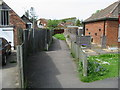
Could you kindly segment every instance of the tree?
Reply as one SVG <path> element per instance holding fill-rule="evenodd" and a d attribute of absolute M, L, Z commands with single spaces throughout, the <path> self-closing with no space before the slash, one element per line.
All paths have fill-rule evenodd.
<path fill-rule="evenodd" d="M 28 18 L 30 18 L 30 15 L 29 10 L 27 10 L 24 15 Z"/>
<path fill-rule="evenodd" d="M 24 15 L 32 21 L 34 20 L 32 19 L 37 20 L 37 17 L 39 16 L 36 15 L 34 7 L 31 7 L 30 10 L 25 11 L 25 14 Z"/>
<path fill-rule="evenodd" d="M 102 10 L 104 10 L 102 9 L 100 10 L 96 10 L 96 12 L 91 15 L 93 15 L 98 13 Z"/>
<path fill-rule="evenodd" d="M 79 19 L 76 21 L 76 26 L 81 26 L 81 23 Z"/>
<path fill-rule="evenodd" d="M 102 10 L 98 10 L 94 13 L 97 13 L 101 11 Z"/>
<path fill-rule="evenodd" d="M 57 28 L 58 24 L 59 24 L 59 20 L 48 20 L 48 22 L 47 26 L 49 29 L 53 29 Z"/>
<path fill-rule="evenodd" d="M 32 21 L 34 20 L 32 19 L 37 20 L 38 15 L 37 17 L 34 7 L 31 7 L 30 10 L 30 21 L 31 19 Z"/>
<path fill-rule="evenodd" d="M 66 20 L 63 19 L 62 22 L 65 23 L 66 23 Z"/>

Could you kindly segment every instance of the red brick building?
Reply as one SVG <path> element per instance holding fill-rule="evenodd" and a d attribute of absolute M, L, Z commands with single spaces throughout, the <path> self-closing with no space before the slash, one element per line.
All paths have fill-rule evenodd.
<path fill-rule="evenodd" d="M 0 2 L 0 37 L 4 37 L 5 38 L 9 41 L 12 42 L 12 46 L 14 47 L 19 44 L 20 44 L 20 38 L 21 38 L 19 34 L 21 33 L 18 31 L 26 29 L 26 23 L 12 10 L 5 2 L 1 1 Z"/>
<path fill-rule="evenodd" d="M 93 42 L 99 45 L 103 45 L 103 44 L 107 46 L 117 46 L 118 44 L 118 26 L 119 28 L 118 21 L 118 8 L 119 2 L 116 2 L 112 4 L 106 8 L 94 14 L 83 22 L 84 24 L 85 30 L 84 28 L 85 32 L 86 37 L 87 36 L 91 36 L 92 38 L 92 42 Z"/>

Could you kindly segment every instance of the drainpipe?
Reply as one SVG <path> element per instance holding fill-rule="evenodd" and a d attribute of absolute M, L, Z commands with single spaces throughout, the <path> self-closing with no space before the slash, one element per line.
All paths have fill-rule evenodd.
<path fill-rule="evenodd" d="M 102 44 L 101 42 L 102 48 L 106 48 L 106 34 L 105 36 L 106 30 L 106 21 L 104 21 L 104 26 L 103 35 L 101 39 L 102 39 Z"/>
<path fill-rule="evenodd" d="M 83 34 L 85 37 L 85 23 L 83 23 Z"/>
<path fill-rule="evenodd" d="M 104 21 L 104 25 L 103 36 L 105 36 L 106 28 L 106 24 L 105 26 L 106 22 L 107 21 Z"/>

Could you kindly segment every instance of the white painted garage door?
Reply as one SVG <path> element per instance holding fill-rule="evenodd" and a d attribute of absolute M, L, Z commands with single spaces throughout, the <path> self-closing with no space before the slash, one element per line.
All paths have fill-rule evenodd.
<path fill-rule="evenodd" d="M 0 28 L 0 37 L 6 38 L 5 39 L 9 42 L 11 42 L 11 46 L 14 46 L 14 39 L 13 28 Z"/>

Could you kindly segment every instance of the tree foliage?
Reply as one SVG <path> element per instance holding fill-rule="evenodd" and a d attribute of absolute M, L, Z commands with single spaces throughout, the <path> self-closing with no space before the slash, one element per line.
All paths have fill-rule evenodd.
<path fill-rule="evenodd" d="M 28 18 L 30 18 L 29 10 L 25 11 L 25 14 L 24 15 Z"/>
<path fill-rule="evenodd" d="M 102 10 L 104 10 L 102 9 L 100 10 L 96 10 L 96 12 L 91 15 L 93 15 L 98 13 Z"/>
<path fill-rule="evenodd" d="M 47 28 L 48 27 L 50 29 L 54 29 L 58 27 L 59 21 L 60 20 L 48 20 Z"/>
<path fill-rule="evenodd" d="M 79 19 L 76 21 L 76 26 L 81 26 L 81 23 Z"/>
<path fill-rule="evenodd" d="M 36 15 L 34 7 L 31 7 L 30 10 L 25 11 L 25 14 L 24 15 L 32 21 L 33 19 L 36 20 L 37 20 L 37 17 L 39 16 Z"/>

